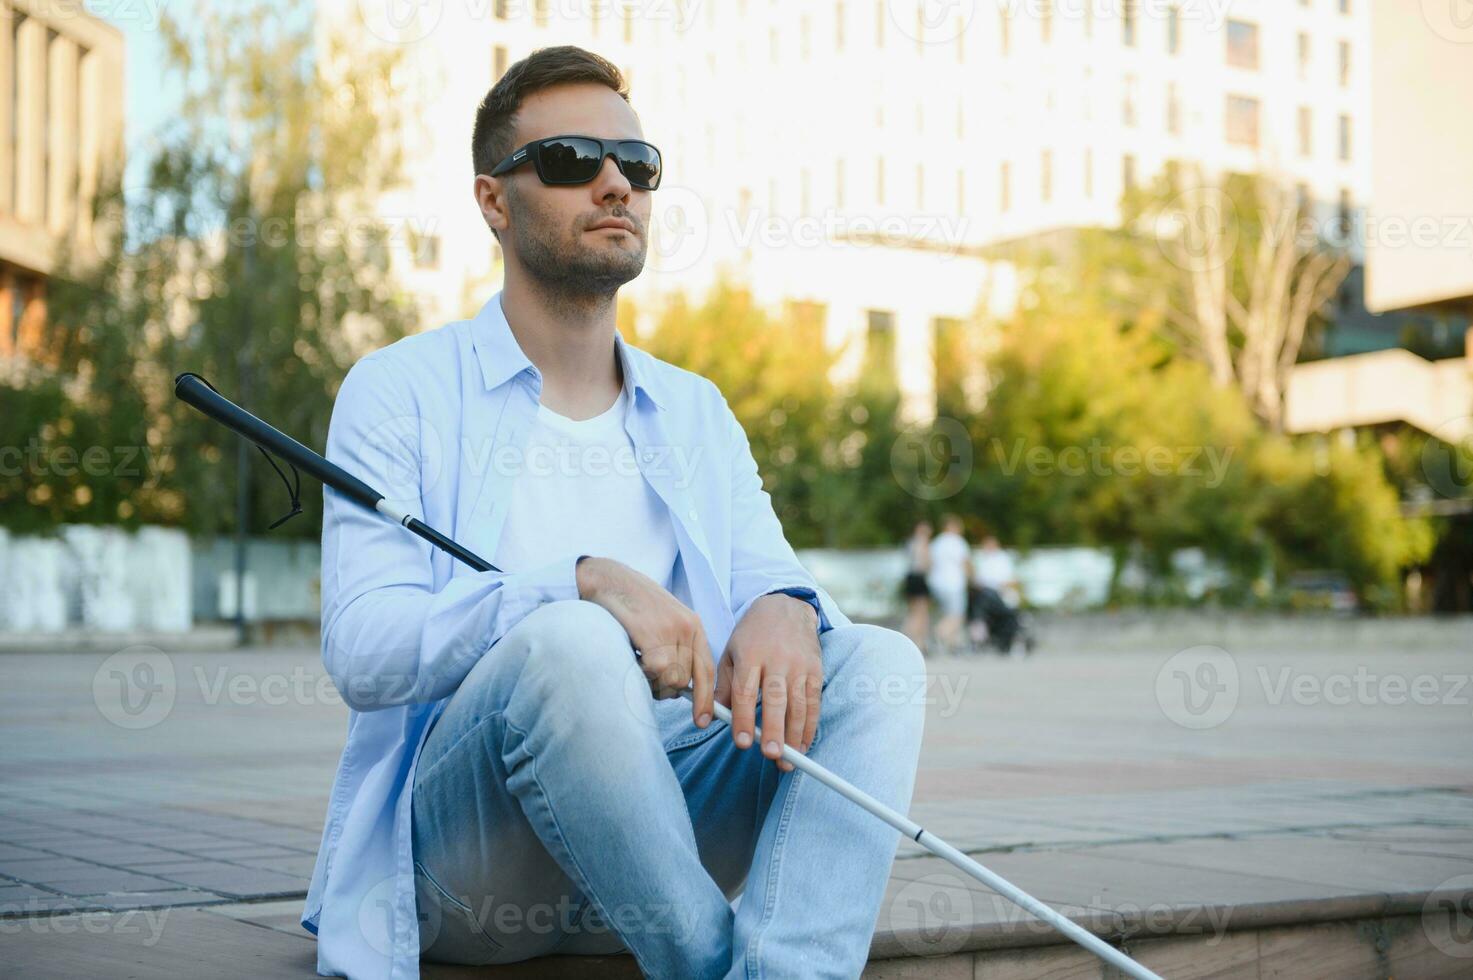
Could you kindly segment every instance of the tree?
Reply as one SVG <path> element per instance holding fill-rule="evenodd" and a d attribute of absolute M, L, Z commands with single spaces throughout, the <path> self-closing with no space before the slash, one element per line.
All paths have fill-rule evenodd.
<path fill-rule="evenodd" d="M 1281 431 L 1288 374 L 1298 360 L 1311 320 L 1337 291 L 1351 267 L 1345 250 L 1331 247 L 1317 230 L 1312 216 L 1302 213 L 1296 194 L 1269 176 L 1232 176 L 1213 182 L 1194 165 L 1174 167 L 1150 189 L 1125 196 L 1124 225 L 1130 234 L 1154 239 L 1159 247 L 1156 273 L 1137 280 L 1134 285 L 1149 292 L 1140 300 L 1160 308 L 1170 325 L 1178 330 L 1189 349 L 1204 361 L 1215 384 L 1240 388 L 1252 410 L 1274 431 Z"/>
<path fill-rule="evenodd" d="M 145 448 L 154 452 L 161 471 L 148 480 L 93 479 L 85 507 L 54 473 L 43 477 L 50 499 L 74 501 L 47 514 L 50 519 L 174 523 L 203 534 L 235 528 L 236 437 L 173 400 L 170 381 L 179 370 L 194 370 L 307 445 L 323 445 L 332 397 L 347 370 L 360 354 L 406 333 L 414 310 L 389 277 L 387 242 L 391 230 L 369 218 L 371 201 L 398 175 L 390 96 L 397 51 L 368 43 L 361 29 L 346 23 L 319 40 L 312 13 L 259 3 L 230 7 L 204 22 L 164 19 L 168 65 L 186 87 L 182 111 L 132 186 L 115 172 L 96 202 L 99 262 L 89 263 L 67 248 L 50 298 L 51 346 L 21 385 L 38 405 L 65 391 L 55 424 L 39 432 L 54 441 Z M 253 452 L 251 507 L 248 529 L 258 531 L 286 512 L 286 494 L 263 458 Z M 306 517 L 285 526 L 282 533 L 314 538 L 319 532 L 321 494 L 309 486 L 302 499 Z"/>

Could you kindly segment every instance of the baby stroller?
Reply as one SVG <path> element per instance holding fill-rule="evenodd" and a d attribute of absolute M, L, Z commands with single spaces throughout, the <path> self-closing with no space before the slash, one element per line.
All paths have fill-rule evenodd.
<path fill-rule="evenodd" d="M 1029 616 L 1011 604 L 995 589 L 973 583 L 968 588 L 966 636 L 971 650 L 977 654 L 989 649 L 1001 654 L 1022 657 L 1032 652 L 1036 643 Z"/>

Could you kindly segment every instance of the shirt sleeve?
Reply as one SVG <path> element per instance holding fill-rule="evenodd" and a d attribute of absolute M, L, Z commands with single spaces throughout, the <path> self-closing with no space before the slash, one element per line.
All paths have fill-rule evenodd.
<path fill-rule="evenodd" d="M 348 706 L 363 712 L 406 703 L 434 701 L 452 694 L 471 667 L 518 622 L 544 602 L 578 598 L 575 558 L 565 558 L 528 571 L 463 573 L 434 590 L 431 544 L 385 517 L 324 486 L 322 553 L 322 655 L 325 666 Z M 356 364 L 346 377 L 334 405 L 327 442 L 327 458 L 386 496 L 398 508 L 420 516 L 426 481 L 442 478 L 435 425 L 417 405 L 407 383 L 372 355 Z"/>
<path fill-rule="evenodd" d="M 820 633 L 849 622 L 825 590 L 819 587 L 786 540 L 768 493 L 764 488 L 745 432 L 727 405 L 725 412 L 731 447 L 732 526 L 731 530 L 732 552 L 731 587 L 734 621 L 739 622 L 756 599 L 772 593 L 787 594 L 811 603 L 818 613 Z"/>

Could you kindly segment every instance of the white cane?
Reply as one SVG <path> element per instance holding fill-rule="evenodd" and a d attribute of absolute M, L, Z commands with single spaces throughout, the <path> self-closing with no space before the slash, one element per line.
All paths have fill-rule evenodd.
<path fill-rule="evenodd" d="M 784 743 L 781 757 L 796 769 L 810 776 L 872 814 L 960 870 L 982 882 L 994 891 L 1057 930 L 1093 954 L 1136 980 L 1163 980 L 1159 976 L 1047 905 L 1038 900 L 901 814 L 885 805 Z M 716 717 L 731 725 L 731 709 L 714 701 Z M 753 748 L 761 743 L 761 730 L 759 725 L 755 730 Z M 688 688 L 681 695 L 693 699 L 693 691 Z"/>

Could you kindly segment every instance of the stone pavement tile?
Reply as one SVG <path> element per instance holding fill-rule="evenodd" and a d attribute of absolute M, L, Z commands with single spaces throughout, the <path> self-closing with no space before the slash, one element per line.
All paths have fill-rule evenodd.
<path fill-rule="evenodd" d="M 104 908 L 94 901 L 49 893 L 41 893 L 23 898 L 8 899 L 0 898 L 0 917 L 7 918 L 32 916 L 71 911 L 84 911 Z"/>
<path fill-rule="evenodd" d="M 230 901 L 211 892 L 195 889 L 175 889 L 177 890 L 111 894 L 94 899 L 103 903 L 110 909 L 119 910 L 134 908 L 157 908 L 179 906 L 199 906 Z"/>
<path fill-rule="evenodd" d="M 1406 824 L 1383 827 L 1328 831 L 1326 835 L 1338 840 L 1355 841 L 1380 845 L 1395 853 L 1450 857 L 1473 861 L 1473 825 L 1448 827 L 1418 824 Z"/>
<path fill-rule="evenodd" d="M 1228 933 L 1204 939 L 1199 936 L 1169 936 L 1133 940 L 1130 944 L 1129 954 L 1145 967 L 1170 980 L 1259 980 L 1259 938 L 1254 933 Z M 1329 971 L 1315 971 L 1300 975 L 1304 977 L 1319 977 L 1345 980 L 1354 975 Z M 1119 976 L 1112 970 L 1095 976 Z M 978 978 L 985 975 L 979 970 Z"/>
<path fill-rule="evenodd" d="M 248 858 L 258 859 L 292 857 L 301 857 L 304 852 L 295 849 L 252 843 L 240 843 L 217 848 L 211 852 L 211 856 L 219 860 L 237 861 Z"/>
<path fill-rule="evenodd" d="M 178 857 L 177 853 L 141 844 L 112 841 L 96 841 L 84 847 L 72 845 L 48 848 L 55 853 L 64 856 L 106 865 L 123 866 L 135 864 L 156 863 Z"/>
<path fill-rule="evenodd" d="M 104 868 L 96 868 L 85 874 L 69 874 L 65 877 L 39 877 L 32 879 L 33 883 L 73 896 L 90 896 L 116 892 L 155 891 L 169 890 L 173 886 L 163 878 Z"/>
<path fill-rule="evenodd" d="M 110 915 L 28 921 L 26 930 L 6 939 L 6 969 L 32 980 L 69 980 L 76 977 L 130 976 L 168 980 L 284 978 L 315 977 L 316 944 L 306 936 L 298 938 L 196 909 L 164 909 Z"/>
<path fill-rule="evenodd" d="M 1473 873 L 1473 860 L 1396 853 L 1377 845 L 1313 835 L 1294 835 L 1277 837 L 1187 841 L 1153 845 L 1123 845 L 1102 847 L 1090 853 L 1103 857 L 1123 859 L 1175 869 L 1198 869 L 1229 872 L 1322 885 L 1365 893 L 1398 894 L 1430 890 L 1453 875 Z"/>
<path fill-rule="evenodd" d="M 1073 904 L 1108 910 L 1238 905 L 1345 897 L 1362 894 L 1364 890 L 1340 885 L 1298 881 L 1250 873 L 1147 862 L 1132 856 L 1104 856 L 1112 847 L 1008 853 L 987 856 L 980 863 L 1045 902 Z M 891 876 L 914 880 L 929 876 L 964 885 L 982 895 L 986 887 L 936 857 L 897 862 Z M 1171 845 L 1140 845 L 1149 850 Z"/>
<path fill-rule="evenodd" d="M 1066 946 L 1053 946 L 1037 949 L 1008 950 L 977 955 L 971 980 L 1016 980 L 1021 977 L 1039 978 L 1049 980 L 1100 980 L 1102 973 L 1099 961 L 1085 950 L 1070 944 Z"/>
<path fill-rule="evenodd" d="M 310 878 L 315 866 L 315 855 L 302 855 L 294 857 L 258 859 L 239 859 L 235 862 L 248 867 L 280 872 L 286 874 Z"/>
<path fill-rule="evenodd" d="M 296 936 L 310 935 L 300 924 L 303 907 L 303 899 L 295 898 L 276 901 L 222 904 L 211 908 L 210 912 Z"/>
<path fill-rule="evenodd" d="M 861 976 L 865 980 L 974 980 L 973 956 L 963 953 L 951 956 L 944 956 L 921 960 L 907 958 L 871 961 L 866 965 Z"/>
<path fill-rule="evenodd" d="M 197 872 L 211 870 L 227 871 L 231 869 L 239 870 L 239 866 L 232 863 L 212 860 L 208 858 L 179 854 L 174 861 L 163 863 L 144 865 L 132 870 L 147 874 L 166 877 L 179 872 Z"/>
<path fill-rule="evenodd" d="M 24 881 L 39 881 L 46 877 L 71 876 L 90 873 L 98 869 L 96 863 L 60 856 L 48 855 L 40 858 L 0 862 L 0 875 Z"/>
<path fill-rule="evenodd" d="M 288 875 L 277 872 L 223 865 L 203 870 L 175 872 L 166 875 L 168 880 L 238 898 L 262 897 L 302 893 L 306 892 L 309 881 L 306 877 Z"/>

